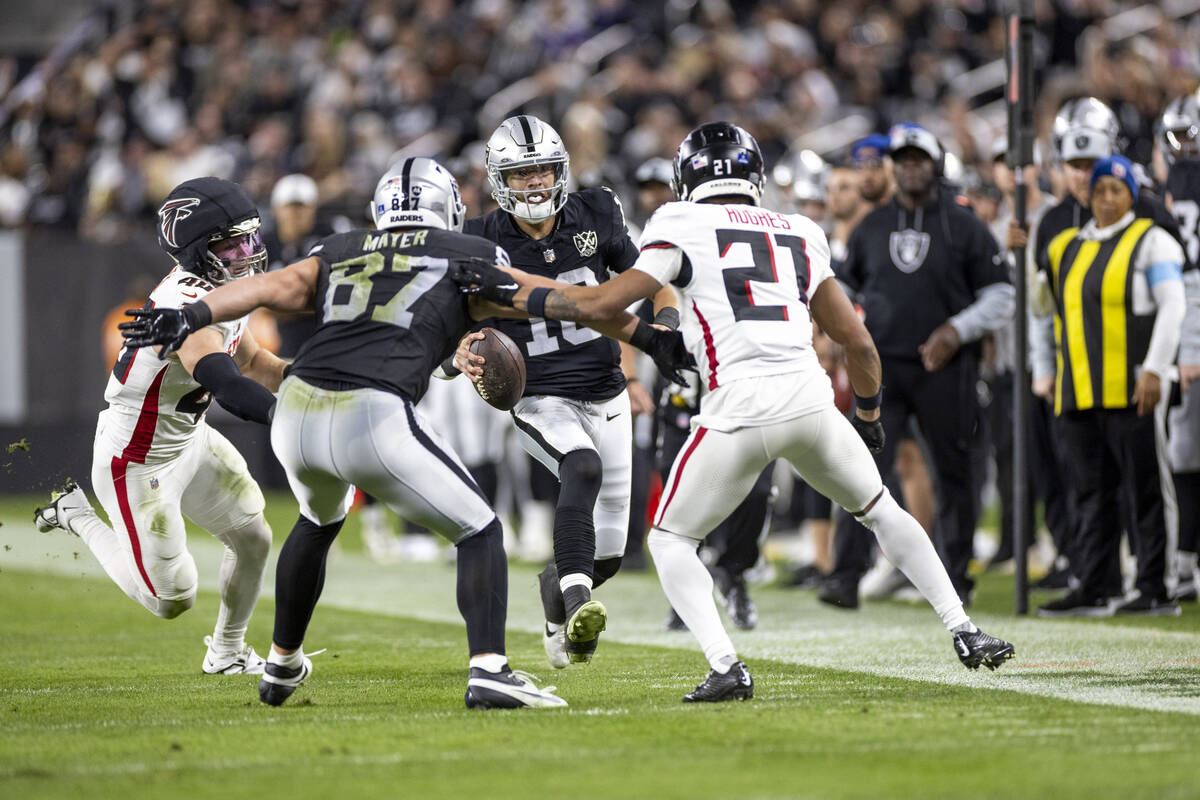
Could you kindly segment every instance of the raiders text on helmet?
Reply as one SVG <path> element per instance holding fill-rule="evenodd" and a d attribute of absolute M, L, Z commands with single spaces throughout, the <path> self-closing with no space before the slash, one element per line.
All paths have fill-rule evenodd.
<path fill-rule="evenodd" d="M 1169 164 L 1173 164 L 1177 159 L 1193 160 L 1200 159 L 1200 90 L 1194 93 L 1176 98 L 1168 104 L 1157 125 L 1159 141 L 1164 157 Z"/>
<path fill-rule="evenodd" d="M 457 181 L 450 172 L 432 159 L 423 157 L 410 157 L 392 166 L 378 181 L 371 206 L 371 216 L 378 230 L 399 227 L 434 227 L 461 232 L 465 218 L 465 209 Z"/>
<path fill-rule="evenodd" d="M 205 177 L 187 181 L 174 188 L 158 210 L 158 240 L 161 247 L 184 269 L 213 283 L 220 284 L 264 270 L 267 260 L 267 253 L 260 233 L 261 221 L 255 204 L 241 187 L 229 181 L 217 178 Z"/>
<path fill-rule="evenodd" d="M 494 198 L 501 208 L 519 218 L 531 222 L 539 222 L 556 214 L 566 202 L 569 173 L 569 157 L 561 138 L 551 126 L 533 116 L 523 115 L 505 119 L 488 140 L 486 150 L 486 167 Z M 543 165 L 552 167 L 554 172 L 553 185 L 542 188 L 529 190 L 514 190 L 508 186 L 505 175 L 511 170 Z"/>
<path fill-rule="evenodd" d="M 761 152 L 754 137 L 742 128 L 727 122 L 713 122 L 696 127 L 681 143 L 675 159 L 675 191 L 680 200 L 696 202 L 707 198 L 723 196 L 744 196 L 751 205 L 760 205 L 764 180 L 764 165 Z"/>

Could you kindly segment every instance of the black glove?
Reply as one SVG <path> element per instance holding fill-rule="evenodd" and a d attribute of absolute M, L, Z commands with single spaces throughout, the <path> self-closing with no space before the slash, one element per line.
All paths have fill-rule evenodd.
<path fill-rule="evenodd" d="M 179 348 L 190 334 L 209 325 L 212 320 L 211 310 L 202 300 L 179 308 L 155 308 L 129 309 L 124 312 L 134 320 L 118 325 L 125 340 L 125 346 L 130 348 L 163 345 L 158 357 L 163 360 Z"/>
<path fill-rule="evenodd" d="M 866 421 L 856 414 L 851 417 L 851 424 L 866 444 L 868 449 L 873 455 L 881 452 L 885 443 L 884 429 L 880 420 Z"/>
<path fill-rule="evenodd" d="M 512 276 L 495 267 L 489 260 L 481 258 L 465 258 L 453 260 L 451 267 L 450 276 L 465 294 L 477 294 L 483 298 L 504 306 L 513 307 L 513 298 L 520 287 Z"/>
<path fill-rule="evenodd" d="M 697 364 L 684 345 L 682 335 L 677 331 L 666 331 L 650 326 L 643 321 L 639 323 L 629 343 L 651 356 L 661 375 L 674 383 L 686 385 L 687 377 L 683 374 L 683 370 L 695 370 Z"/>

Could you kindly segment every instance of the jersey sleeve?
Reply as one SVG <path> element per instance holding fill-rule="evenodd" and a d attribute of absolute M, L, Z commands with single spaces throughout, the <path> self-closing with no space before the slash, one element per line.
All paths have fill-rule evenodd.
<path fill-rule="evenodd" d="M 610 231 L 605 245 L 604 264 L 609 271 L 615 273 L 623 272 L 632 266 L 638 258 L 638 249 L 630 237 L 620 201 L 612 190 L 603 186 L 603 196 L 610 199 Z"/>
<path fill-rule="evenodd" d="M 834 277 L 831 258 L 831 252 L 827 236 L 821 228 L 810 220 L 805 219 L 807 226 L 804 230 L 805 248 L 809 263 L 809 294 L 827 278 Z"/>
<path fill-rule="evenodd" d="M 680 228 L 683 218 L 680 208 L 682 204 L 668 203 L 656 210 L 644 227 L 639 244 L 640 253 L 636 268 L 649 274 L 664 285 L 669 283 L 682 288 L 691 282 L 690 264 L 681 245 L 684 238 Z"/>

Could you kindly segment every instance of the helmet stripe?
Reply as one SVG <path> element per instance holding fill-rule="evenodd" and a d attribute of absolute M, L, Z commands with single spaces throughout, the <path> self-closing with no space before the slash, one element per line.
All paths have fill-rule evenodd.
<path fill-rule="evenodd" d="M 530 154 L 536 150 L 536 145 L 532 128 L 529 122 L 528 116 L 524 115 L 518 117 L 525 140 L 523 146 Z"/>
<path fill-rule="evenodd" d="M 409 158 L 403 163 L 401 178 L 401 191 L 402 195 L 401 208 L 404 210 L 413 210 L 410 206 L 409 198 L 410 196 L 410 179 L 412 166 L 415 159 Z"/>

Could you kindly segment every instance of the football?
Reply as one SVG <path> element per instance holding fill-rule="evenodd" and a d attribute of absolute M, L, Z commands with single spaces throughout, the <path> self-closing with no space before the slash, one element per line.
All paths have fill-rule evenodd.
<path fill-rule="evenodd" d="M 473 341 L 470 346 L 470 351 L 484 357 L 483 374 L 473 385 L 480 397 L 492 406 L 501 410 L 510 410 L 522 396 L 525 387 L 526 369 L 522 354 L 513 340 L 505 334 L 493 328 L 487 327 L 481 329 L 484 339 Z"/>

